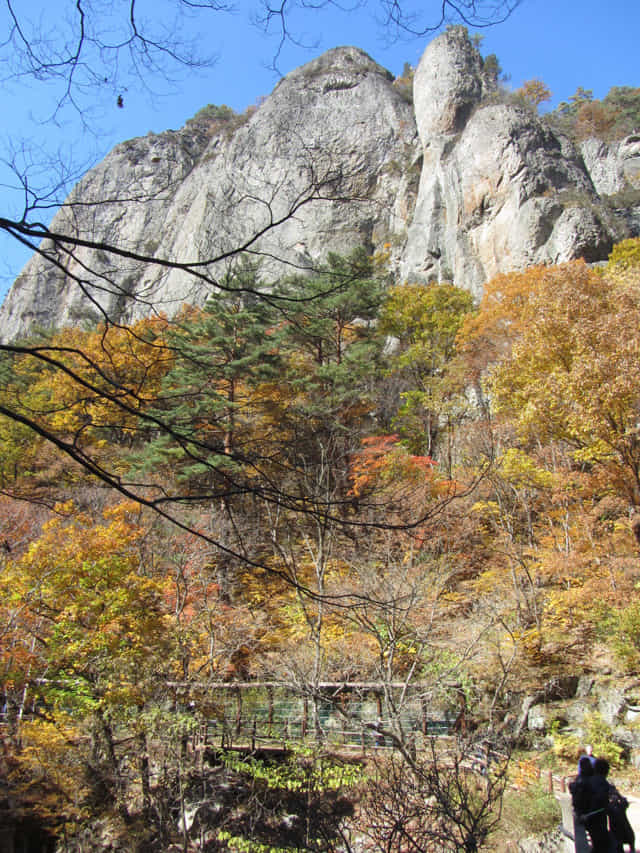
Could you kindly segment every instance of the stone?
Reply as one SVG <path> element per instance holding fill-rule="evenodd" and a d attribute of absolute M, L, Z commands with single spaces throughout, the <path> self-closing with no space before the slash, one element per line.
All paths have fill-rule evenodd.
<path fill-rule="evenodd" d="M 463 130 L 474 108 L 480 101 L 482 94 L 482 61 L 479 53 L 472 46 L 464 27 L 453 27 L 430 44 L 421 58 L 414 76 L 414 100 L 418 132 L 423 146 L 426 150 L 435 138 L 457 134 Z"/>
<path fill-rule="evenodd" d="M 402 267 L 403 277 L 427 281 L 449 279 L 468 288 L 479 298 L 483 284 L 497 273 L 541 263 L 560 263 L 580 256 L 592 262 L 606 258 L 615 240 L 624 233 L 624 226 L 615 223 L 607 206 L 599 199 L 581 154 L 568 140 L 547 127 L 527 108 L 505 103 L 481 103 L 482 65 L 479 56 L 456 28 L 437 39 L 426 49 L 413 81 L 416 119 L 423 150 L 423 167 L 414 217 L 411 224 Z M 444 117 L 436 119 L 440 105 Z"/>
<path fill-rule="evenodd" d="M 578 679 L 578 683 L 576 691 L 576 698 L 582 698 L 586 697 L 591 694 L 595 680 L 593 676 L 581 674 Z"/>
<path fill-rule="evenodd" d="M 618 142 L 610 143 L 595 139 L 586 139 L 581 143 L 580 148 L 583 159 L 596 191 L 601 196 L 611 196 L 625 191 L 630 187 L 639 188 L 638 182 L 640 178 L 640 135 L 633 134 Z"/>
<path fill-rule="evenodd" d="M 602 687 L 598 699 L 598 710 L 607 725 L 612 726 L 619 722 L 623 715 L 626 707 L 626 703 L 623 690 L 613 687 Z"/>
<path fill-rule="evenodd" d="M 93 249 L 78 248 L 70 262 L 46 243 L 42 251 L 67 265 L 73 280 L 39 256 L 32 259 L 15 283 L 2 308 L 0 326 L 5 339 L 22 335 L 35 325 L 49 325 L 53 316 L 59 325 L 99 321 L 104 315 L 129 322 L 157 310 L 172 317 L 184 303 L 202 304 L 228 270 L 227 256 L 241 245 L 265 258 L 264 277 L 307 269 L 330 250 L 346 252 L 361 244 L 373 249 L 405 232 L 415 193 L 410 164 L 415 157 L 416 130 L 411 107 L 393 85 L 392 76 L 357 48 L 337 48 L 286 76 L 256 111 L 218 126 L 207 136 L 201 127 L 188 124 L 183 129 L 120 144 L 80 182 L 52 223 L 52 230 L 102 244 Z M 104 251 L 107 244 L 134 255 L 122 259 Z M 135 254 L 158 259 L 157 265 L 135 258 Z"/>
<path fill-rule="evenodd" d="M 543 705 L 535 705 L 529 709 L 527 719 L 527 727 L 529 731 L 545 732 L 547 727 L 548 715 L 546 707 Z"/>
<path fill-rule="evenodd" d="M 517 842 L 517 847 L 518 853 L 555 853 L 566 850 L 564 838 L 560 830 L 558 829 L 543 834 L 540 836 L 522 839 Z"/>

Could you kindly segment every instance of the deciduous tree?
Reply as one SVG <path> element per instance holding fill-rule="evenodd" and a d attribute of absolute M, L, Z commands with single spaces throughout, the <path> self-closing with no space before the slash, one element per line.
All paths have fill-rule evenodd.
<path fill-rule="evenodd" d="M 533 78 L 524 82 L 520 88 L 516 90 L 516 94 L 520 96 L 525 102 L 537 111 L 540 105 L 550 100 L 553 95 L 546 84 L 538 78 Z"/>
<path fill-rule="evenodd" d="M 640 501 L 640 445 L 637 437 L 639 370 L 637 329 L 640 313 L 637 284 L 612 282 L 580 261 L 555 267 L 535 267 L 524 272 L 500 275 L 488 284 L 478 317 L 468 323 L 463 333 L 468 350 L 482 346 L 490 363 L 487 380 L 494 411 L 512 417 L 523 440 L 547 442 L 558 439 L 571 445 L 575 462 L 601 466 L 609 472 L 612 486 L 628 496 L 635 505 Z"/>
<path fill-rule="evenodd" d="M 472 310 L 473 300 L 470 293 L 447 283 L 433 283 L 429 285 L 397 285 L 388 292 L 380 315 L 380 331 L 397 338 L 398 348 L 391 359 L 390 374 L 399 382 L 401 402 L 395 423 L 408 447 L 415 453 L 432 456 L 442 455 L 451 471 L 451 440 L 454 427 L 463 418 L 468 405 L 465 395 L 464 381 L 456 362 L 456 337 L 465 316 Z M 445 441 L 437 441 L 441 432 L 445 434 Z"/>
<path fill-rule="evenodd" d="M 85 788 L 94 786 L 116 802 L 125 819 L 129 811 L 124 768 L 127 758 L 118 747 L 118 727 L 128 726 L 138 747 L 127 751 L 136 758 L 146 809 L 151 804 L 146 719 L 151 700 L 164 692 L 163 683 L 174 674 L 174 644 L 163 579 L 148 575 L 141 564 L 138 544 L 144 533 L 134 505 L 120 505 L 108 511 L 104 522 L 93 525 L 88 517 L 76 514 L 70 517 L 71 505 L 59 506 L 59 515 L 45 525 L 42 535 L 20 556 L 7 564 L 1 580 L 3 596 L 14 610 L 11 631 L 25 649 L 22 661 L 13 655 L 12 678 L 15 689 L 30 697 L 28 706 L 36 711 L 28 729 L 30 749 L 28 760 L 37 749 L 36 761 L 47 773 L 46 739 L 38 737 L 39 726 L 67 729 L 63 743 L 76 756 L 70 764 L 80 776 L 71 775 L 67 784 L 72 787 L 81 780 Z M 18 724 L 25 700 L 10 709 L 18 745 L 23 735 Z"/>

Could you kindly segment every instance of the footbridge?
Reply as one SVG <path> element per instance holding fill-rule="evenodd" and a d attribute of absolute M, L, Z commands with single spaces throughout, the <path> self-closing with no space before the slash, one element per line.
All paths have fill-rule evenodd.
<path fill-rule="evenodd" d="M 313 742 L 327 746 L 366 750 L 392 746 L 389 731 L 402 732 L 403 740 L 413 741 L 417 748 L 430 736 L 448 734 L 464 725 L 464 716 L 433 709 L 425 698 L 427 685 L 398 683 L 367 682 L 321 682 L 312 686 L 277 681 L 243 682 L 221 682 L 196 685 L 192 683 L 172 683 L 176 704 L 185 708 L 193 707 L 206 721 L 200 733 L 202 742 L 226 748 L 248 746 L 254 748 L 301 742 Z"/>

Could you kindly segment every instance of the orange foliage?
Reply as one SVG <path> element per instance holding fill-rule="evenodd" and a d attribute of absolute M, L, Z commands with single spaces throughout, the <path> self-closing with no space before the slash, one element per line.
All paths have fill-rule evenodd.
<path fill-rule="evenodd" d="M 50 343 L 38 350 L 57 363 L 45 369 L 40 380 L 35 381 L 29 391 L 30 408 L 37 413 L 37 419 L 61 437 L 73 436 L 84 443 L 93 442 L 104 445 L 115 437 L 119 442 L 131 442 L 136 434 L 138 414 L 156 399 L 162 379 L 172 364 L 172 356 L 164 341 L 168 323 L 164 317 L 144 319 L 130 328 L 110 326 L 87 332 L 72 328 L 54 336 Z M 28 356 L 23 359 L 22 369 L 28 372 L 34 368 L 34 359 Z M 35 365 L 41 370 L 41 363 Z"/>
<path fill-rule="evenodd" d="M 516 94 L 520 95 L 526 103 L 537 109 L 540 104 L 550 100 L 552 95 L 551 91 L 545 83 L 538 78 L 533 78 L 523 83 L 522 87 L 516 90 Z"/>
<path fill-rule="evenodd" d="M 408 453 L 400 442 L 397 434 L 392 435 L 372 436 L 362 440 L 363 449 L 353 456 L 351 464 L 350 477 L 352 484 L 350 494 L 359 497 L 371 488 L 388 485 L 398 479 L 413 482 L 431 480 L 433 469 L 436 463 L 430 456 L 421 456 Z"/>

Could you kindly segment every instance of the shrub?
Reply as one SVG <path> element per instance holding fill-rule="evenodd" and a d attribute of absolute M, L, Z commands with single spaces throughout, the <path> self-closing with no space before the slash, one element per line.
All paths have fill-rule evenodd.
<path fill-rule="evenodd" d="M 546 792 L 540 782 L 536 781 L 517 791 L 510 790 L 505 795 L 503 802 L 504 820 L 513 828 L 512 833 L 520 836 L 533 835 L 539 835 L 556 827 L 561 820 L 561 812 L 559 804 L 554 795 Z"/>
<path fill-rule="evenodd" d="M 594 753 L 597 757 L 606 759 L 612 767 L 620 767 L 624 762 L 624 748 L 614 741 L 611 729 L 603 719 L 600 714 L 596 712 L 588 716 L 585 721 L 587 728 L 587 741 L 592 745 Z"/>
<path fill-rule="evenodd" d="M 632 269 L 640 270 L 640 238 L 630 238 L 620 242 L 614 246 L 608 261 L 608 271 L 612 272 L 621 271 L 626 271 Z"/>
<path fill-rule="evenodd" d="M 640 603 L 634 602 L 625 607 L 617 608 L 608 610 L 599 623 L 598 627 L 602 637 L 607 639 L 618 661 L 625 672 L 636 672 L 640 667 Z"/>
<path fill-rule="evenodd" d="M 556 756 L 571 761 L 577 761 L 582 749 L 581 741 L 577 735 L 570 734 L 562 735 L 552 731 L 553 739 L 553 751 Z"/>
<path fill-rule="evenodd" d="M 190 121 L 195 122 L 213 122 L 211 121 L 221 122 L 228 121 L 235 117 L 236 113 L 232 108 L 226 105 L 220 105 L 208 104 L 197 112 Z"/>

